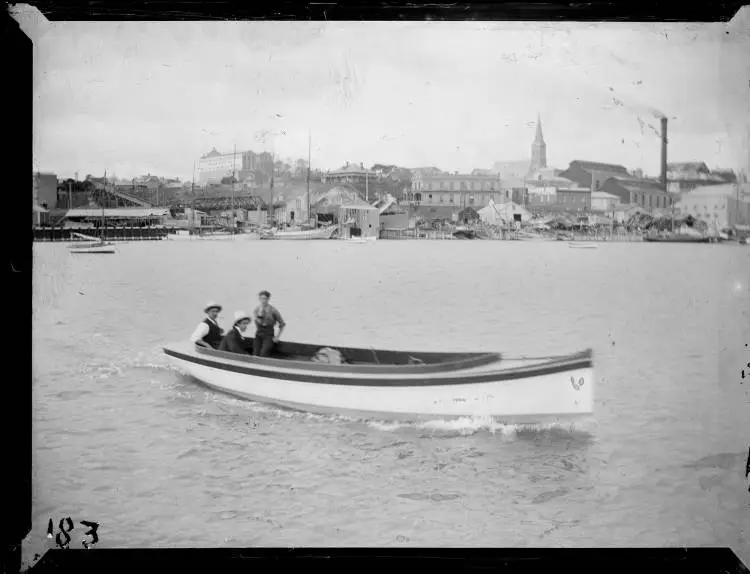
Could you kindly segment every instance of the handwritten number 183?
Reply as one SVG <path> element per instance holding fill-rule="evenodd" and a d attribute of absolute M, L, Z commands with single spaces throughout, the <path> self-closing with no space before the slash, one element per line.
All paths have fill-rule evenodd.
<path fill-rule="evenodd" d="M 55 536 L 55 540 L 58 547 L 67 549 L 71 540 L 70 532 L 75 528 L 73 521 L 69 516 L 60 520 L 59 525 L 59 531 Z M 90 545 L 96 544 L 99 539 L 97 532 L 99 523 L 83 520 L 79 523 L 89 529 L 84 534 L 84 536 L 91 536 L 90 541 L 83 537 L 81 541 L 84 547 L 88 549 Z M 53 530 L 53 522 L 50 517 L 48 524 L 47 533 L 48 538 L 52 538 Z"/>

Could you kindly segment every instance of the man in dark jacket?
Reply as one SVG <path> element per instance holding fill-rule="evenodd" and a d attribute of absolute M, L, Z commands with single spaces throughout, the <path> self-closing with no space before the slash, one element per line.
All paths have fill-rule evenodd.
<path fill-rule="evenodd" d="M 223 338 L 219 347 L 219 350 L 243 354 L 252 354 L 252 344 L 250 339 L 246 338 L 247 333 L 247 329 L 251 321 L 251 317 L 243 311 L 239 311 L 234 314 L 234 323 L 233 327 Z"/>
<path fill-rule="evenodd" d="M 197 327 L 190 338 L 192 342 L 200 346 L 211 348 L 217 348 L 221 342 L 224 332 L 218 324 L 217 319 L 223 307 L 214 302 L 209 302 L 204 309 L 206 317 Z"/>

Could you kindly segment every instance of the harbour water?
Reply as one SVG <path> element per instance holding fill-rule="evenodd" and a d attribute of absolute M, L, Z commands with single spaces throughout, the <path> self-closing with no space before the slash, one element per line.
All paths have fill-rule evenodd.
<path fill-rule="evenodd" d="M 121 245 L 116 256 L 70 256 L 63 244 L 34 245 L 33 528 L 23 548 L 26 559 L 54 543 L 45 537 L 49 518 L 98 521 L 99 547 L 344 546 L 575 547 L 672 546 L 730 546 L 749 562 L 748 494 L 743 480 L 750 430 L 750 382 L 741 383 L 742 345 L 750 342 L 750 249 L 726 245 L 601 244 L 597 250 L 572 250 L 565 243 L 473 242 L 266 242 L 235 240 L 210 242 L 141 242 Z M 252 310 L 258 290 L 267 288 L 287 321 L 286 339 L 327 344 L 415 350 L 492 350 L 514 355 L 540 355 L 595 349 L 596 415 L 570 428 L 517 429 L 486 420 L 400 424 L 308 415 L 238 400 L 207 390 L 170 367 L 159 345 L 187 337 L 201 317 L 204 302 L 213 298 L 224 304 L 223 325 L 237 309 Z"/>

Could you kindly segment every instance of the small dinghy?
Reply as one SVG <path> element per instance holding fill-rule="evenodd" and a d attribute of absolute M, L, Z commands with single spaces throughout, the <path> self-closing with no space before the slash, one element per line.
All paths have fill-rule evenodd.
<path fill-rule="evenodd" d="M 70 254 L 113 254 L 117 252 L 113 243 L 101 242 L 103 243 L 98 243 L 82 245 L 74 245 L 70 246 Z"/>
<path fill-rule="evenodd" d="M 164 346 L 164 351 L 180 370 L 196 378 L 208 387 L 245 399 L 318 414 L 337 414 L 361 419 L 400 420 L 450 419 L 471 416 L 490 416 L 505 423 L 532 424 L 563 421 L 591 414 L 593 410 L 593 354 L 591 350 L 555 357 L 514 359 L 493 353 L 440 353 L 410 352 L 324 346 L 289 342 L 278 343 L 271 357 L 261 357 L 215 350 L 183 342 Z"/>
<path fill-rule="evenodd" d="M 579 243 L 571 242 L 568 244 L 570 248 L 583 249 L 595 249 L 599 246 L 595 243 Z"/>
<path fill-rule="evenodd" d="M 74 232 L 73 235 L 82 239 L 88 240 L 88 242 L 75 243 L 68 246 L 71 254 L 113 254 L 116 252 L 114 243 L 104 241 L 95 237 L 86 235 L 80 233 Z"/>

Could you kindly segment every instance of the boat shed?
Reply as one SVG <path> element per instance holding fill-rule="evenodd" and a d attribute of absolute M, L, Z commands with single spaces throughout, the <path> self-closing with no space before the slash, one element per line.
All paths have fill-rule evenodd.
<path fill-rule="evenodd" d="M 50 215 L 49 210 L 42 207 L 36 204 L 33 204 L 33 225 L 36 226 L 45 225 L 49 223 Z"/>
<path fill-rule="evenodd" d="M 503 225 L 510 222 L 519 221 L 525 223 L 531 219 L 531 213 L 522 206 L 511 201 L 497 204 L 493 201 L 490 201 L 489 205 L 479 210 L 478 214 L 480 219 L 485 223 L 491 225 Z"/>
<path fill-rule="evenodd" d="M 171 216 L 168 208 L 75 208 L 67 211 L 63 219 L 69 222 L 101 224 L 103 218 L 107 226 L 114 226 L 141 227 L 162 225 L 165 219 Z"/>
<path fill-rule="evenodd" d="M 337 220 L 341 236 L 346 238 L 353 237 L 379 237 L 379 224 L 380 214 L 378 209 L 359 197 L 356 190 L 348 186 L 338 186 L 331 189 L 317 199 L 311 209 L 314 213 L 331 215 Z"/>
<path fill-rule="evenodd" d="M 348 205 L 341 205 L 339 208 L 339 227 L 341 236 L 346 238 L 355 237 L 373 237 L 377 238 L 379 235 L 379 220 L 380 216 L 379 211 L 376 207 L 370 205 L 365 202 L 364 204 Z"/>

